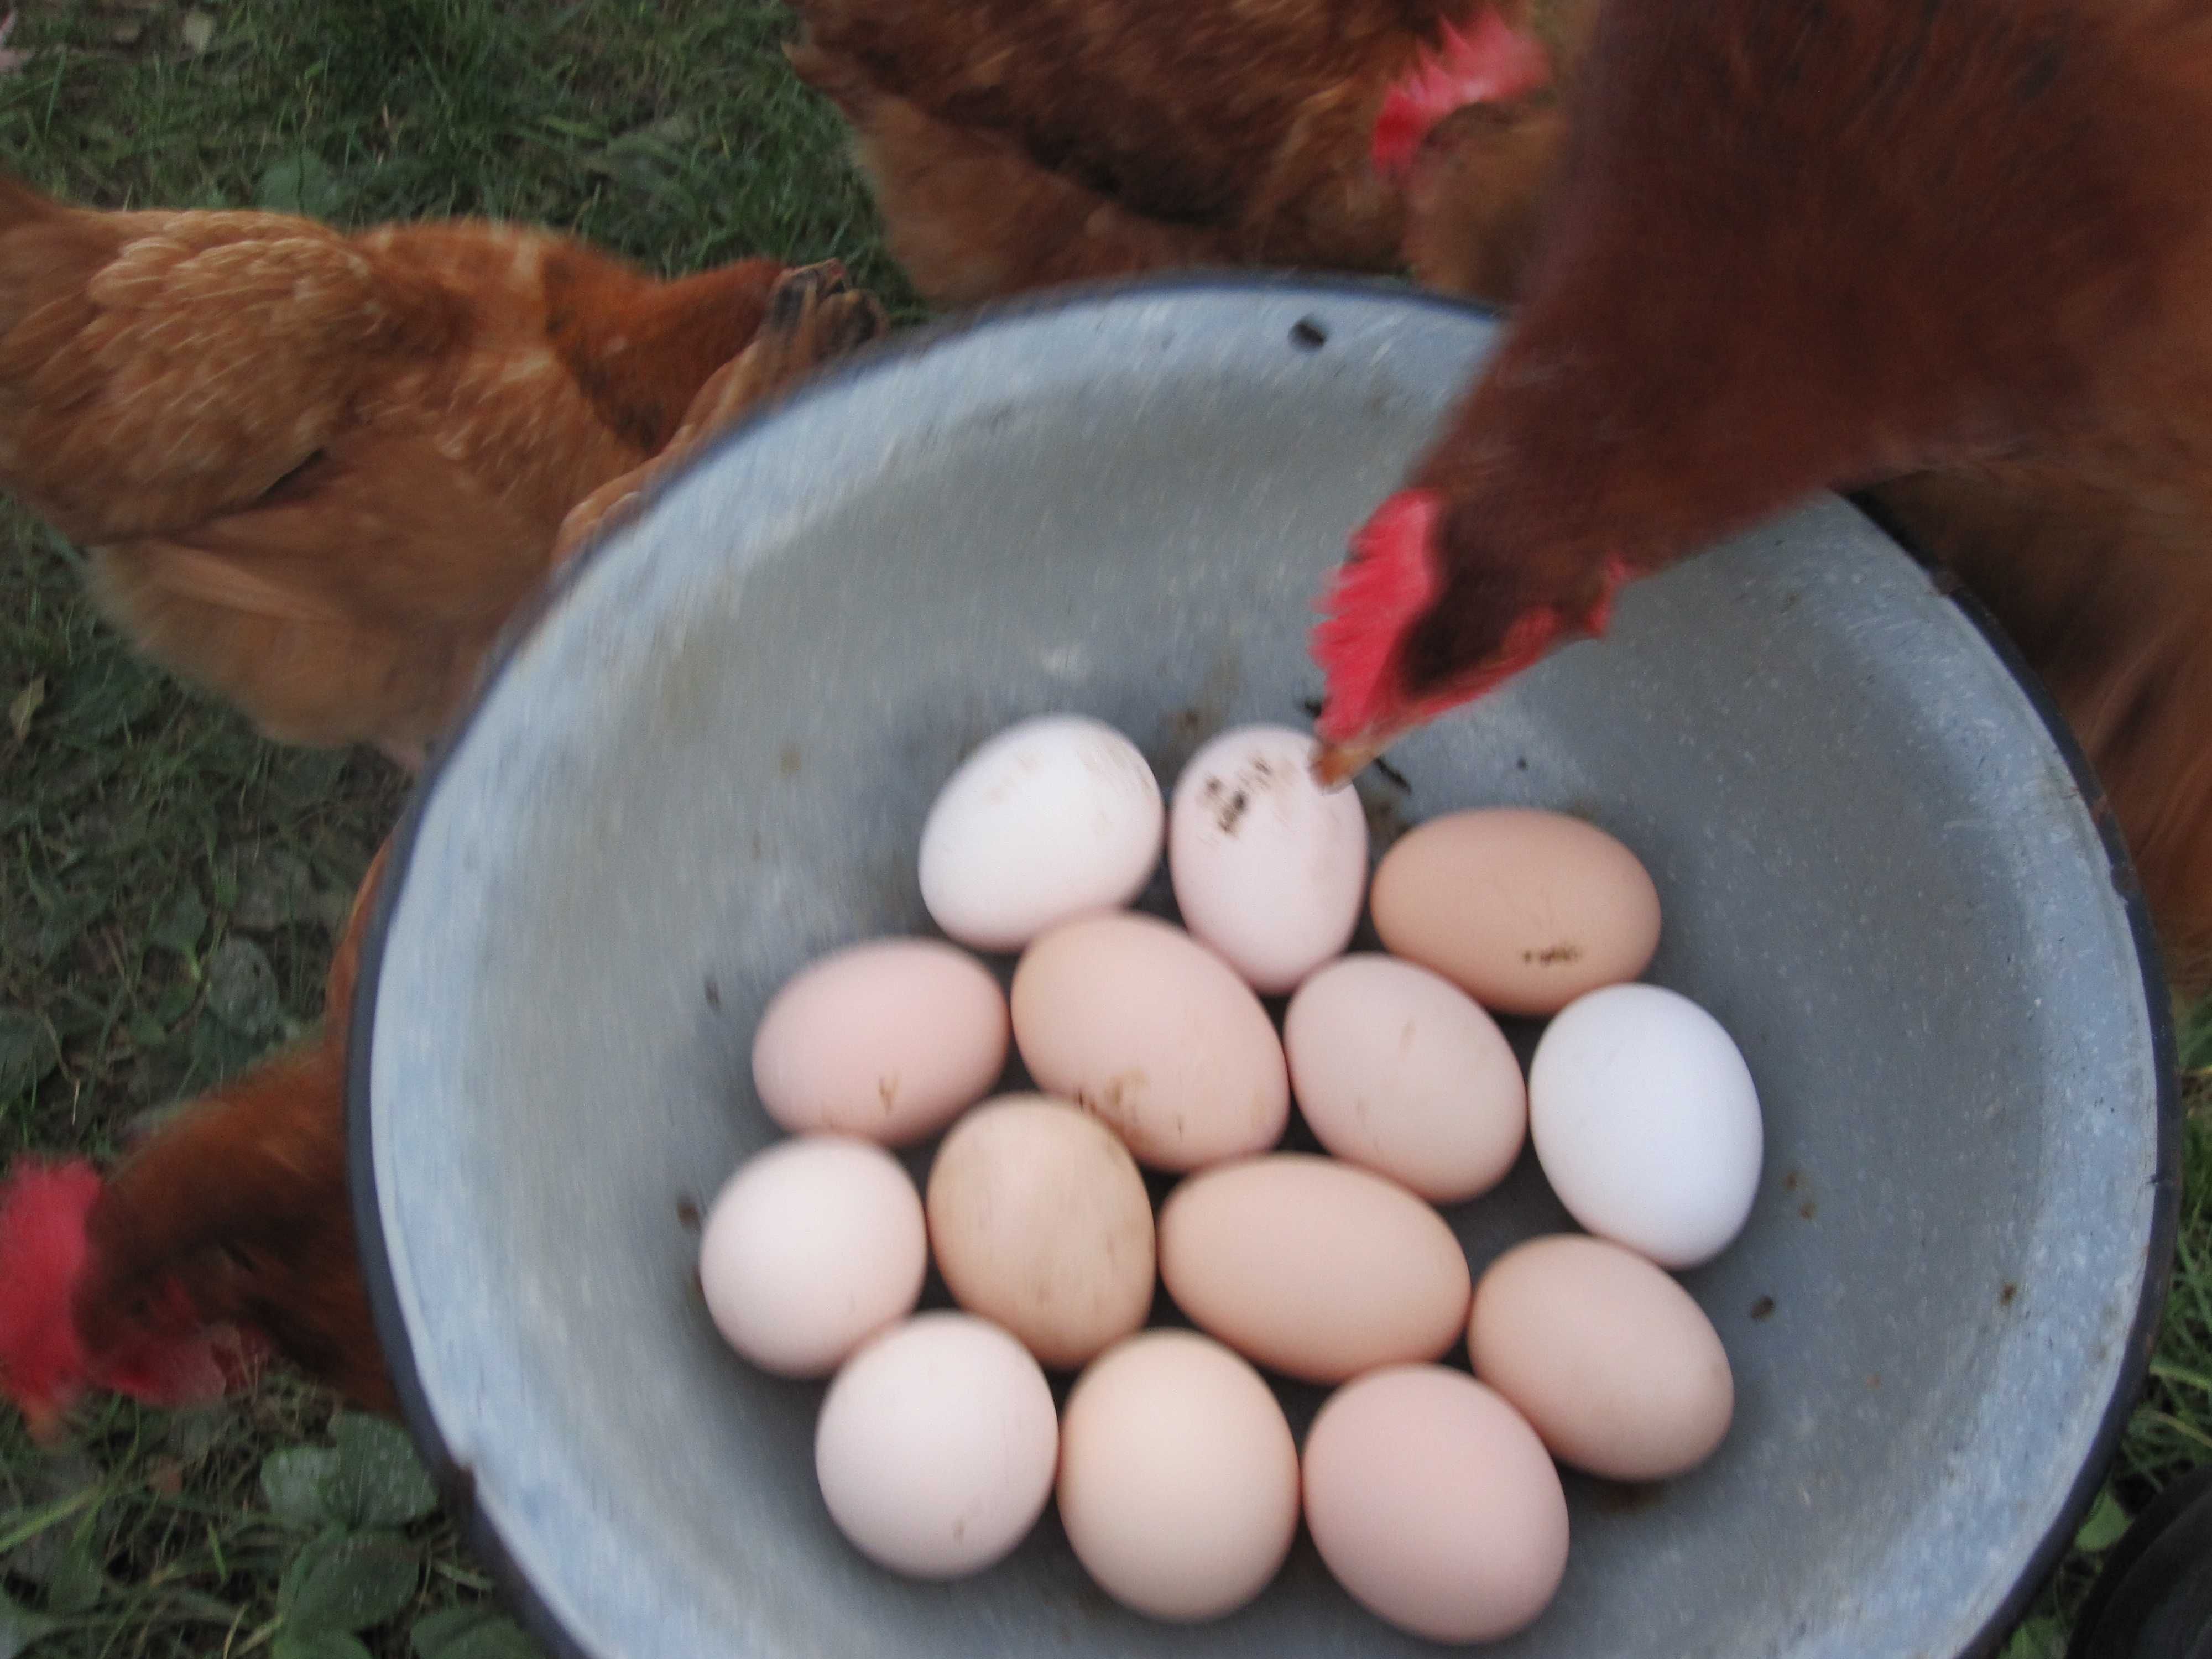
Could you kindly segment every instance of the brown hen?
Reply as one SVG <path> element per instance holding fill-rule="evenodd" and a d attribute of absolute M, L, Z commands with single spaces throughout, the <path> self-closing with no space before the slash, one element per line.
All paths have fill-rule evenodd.
<path fill-rule="evenodd" d="M 574 240 L 549 232 L 473 222 L 388 227 L 350 237 L 306 220 L 257 212 L 96 212 L 67 208 L 0 178 L 0 483 L 90 552 L 101 608 L 149 655 L 241 706 L 270 737 L 317 744 L 368 740 L 414 763 L 466 693 L 489 644 L 513 609 L 544 579 L 562 519 L 584 496 L 663 451 L 706 382 L 751 342 L 783 266 L 756 258 L 679 281 L 659 282 Z"/>
<path fill-rule="evenodd" d="M 1504 34 L 1498 19 L 1523 20 L 1528 0 L 1493 11 L 1485 0 L 1273 0 L 1259 4 L 1176 0 L 793 0 L 805 27 L 790 57 L 801 76 L 835 100 L 852 124 L 893 252 L 922 293 L 940 304 L 964 303 L 1057 283 L 1174 267 L 1272 264 L 1385 271 L 1397 267 L 1405 226 L 1405 189 L 1370 165 L 1374 131 L 1392 92 L 1436 63 L 1465 97 L 1509 97 L 1541 78 L 1542 53 Z M 1458 41 L 1472 41 L 1480 73 L 1453 77 Z"/>
<path fill-rule="evenodd" d="M 1724 0 L 1686 12 L 1613 2 L 1598 10 L 1516 315 L 1498 353 L 1412 482 L 1364 531 L 1317 646 L 1332 678 L 1322 728 L 1342 771 L 1400 732 L 1487 689 L 1561 641 L 1601 628 L 1613 586 L 1666 565 L 1820 487 L 1877 486 L 1875 501 L 1980 592 L 2054 688 L 2101 773 L 2169 946 L 2191 978 L 2212 937 L 2212 782 L 2203 761 L 2212 676 L 2201 641 L 2212 615 L 2212 318 L 2203 301 L 2212 265 L 2203 179 L 2212 160 L 2212 4 L 2206 0 L 1955 0 L 1935 9 L 1884 0 L 1835 0 L 1813 11 Z M 1490 111 L 1526 135 L 1548 115 Z"/>
<path fill-rule="evenodd" d="M 1692 20 L 1626 0 L 1548 0 L 1534 16 L 1558 76 L 1539 82 L 1492 37 L 1453 87 L 1420 86 L 1430 47 L 1479 15 L 1471 6 L 1149 4 L 1140 0 L 947 0 L 900 9 L 856 0 L 797 0 L 812 31 L 794 59 L 852 118 L 897 252 L 936 298 L 972 301 L 1068 279 L 1202 264 L 1285 263 L 1374 271 L 1403 262 L 1425 283 L 1500 303 L 1516 300 L 1557 195 L 1580 204 L 1579 243 L 1538 278 L 1548 357 L 1528 375 L 1574 364 L 1553 394 L 1525 396 L 1509 418 L 1534 426 L 1516 447 L 1561 483 L 1556 537 L 1531 520 L 1510 530 L 1532 568 L 1559 556 L 1561 571 L 1445 607 L 1463 622 L 1487 613 L 1488 660 L 1437 690 L 1401 685 L 1397 723 L 1471 696 L 1601 617 L 1621 564 L 1590 550 L 1587 526 L 1623 514 L 1626 501 L 1582 500 L 1580 479 L 1625 477 L 1645 445 L 1650 519 L 1611 550 L 1650 569 L 1705 533 L 1814 486 L 1866 484 L 1877 512 L 1968 580 L 2051 687 L 2103 778 L 2178 965 L 2199 979 L 2212 928 L 2212 664 L 2198 648 L 2212 612 L 2212 341 L 2191 194 L 2211 116 L 2203 7 L 2187 0 L 1961 8 L 1939 28 L 1901 0 L 1873 0 L 1759 22 L 1738 6 Z M 1380 142 L 1393 79 L 1430 94 L 1416 131 Z M 1644 403 L 1609 456 L 1542 425 L 1620 432 L 1613 397 Z M 1564 185 L 1571 110 L 1603 131 Z M 1613 38 L 1601 89 L 1580 87 L 1583 58 L 1601 26 Z M 1672 375 L 1683 437 L 1666 456 L 1656 385 Z M 1482 652 L 1436 620 L 1426 648 L 1443 664 Z M 1494 448 L 1504 441 L 1504 376 L 1492 375 L 1481 422 Z M 1602 367 L 1575 356 L 1580 331 L 1609 331 Z M 2113 308 L 2086 295 L 2133 281 L 2143 305 Z M 1551 298 L 1579 259 L 1573 301 Z M 2160 120 L 2127 106 L 2138 86 Z M 1992 371 L 2014 381 L 1994 408 Z"/>
<path fill-rule="evenodd" d="M 0 1389 L 40 1431 L 52 1431 L 85 1389 L 104 1387 L 162 1405 L 202 1397 L 238 1382 L 265 1346 L 369 1409 L 392 1410 L 395 1398 L 373 1327 L 356 1249 L 346 1170 L 345 1077 L 355 975 L 389 849 L 380 850 L 363 880 L 328 975 L 323 1028 L 309 1043 L 273 1058 L 164 1119 L 104 1183 L 88 1166 L 27 1164 L 0 1186 Z M 621 518 L 670 470 L 817 367 L 881 332 L 884 313 L 828 264 L 793 272 L 776 283 L 752 343 L 698 390 L 665 451 L 574 505 L 545 555 L 556 564 Z"/>

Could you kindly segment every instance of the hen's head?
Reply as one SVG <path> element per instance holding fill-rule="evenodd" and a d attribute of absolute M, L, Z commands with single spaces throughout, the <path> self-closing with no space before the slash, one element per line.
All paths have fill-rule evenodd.
<path fill-rule="evenodd" d="M 204 1328 L 181 1287 L 173 1280 L 119 1325 L 112 1341 L 96 1352 L 88 1348 L 75 1304 L 91 1260 L 86 1226 L 104 1186 L 89 1164 L 76 1162 L 57 1165 L 26 1164 L 0 1186 L 0 1391 L 22 1412 L 34 1439 L 48 1439 L 59 1431 L 70 1407 L 90 1388 L 106 1388 L 150 1404 L 176 1407 L 218 1398 L 252 1368 L 254 1340 L 225 1328 Z"/>
<path fill-rule="evenodd" d="M 1494 9 L 1486 9 L 1464 32 L 1446 21 L 1437 48 L 1422 46 L 1412 68 L 1386 92 L 1371 137 L 1371 164 L 1384 178 L 1404 180 L 1433 127 L 1463 106 L 1509 100 L 1546 84 L 1551 70 L 1544 49 L 1534 39 L 1514 31 Z"/>
<path fill-rule="evenodd" d="M 1484 555 L 1480 542 L 1446 553 L 1447 512 L 1444 496 L 1432 489 L 1408 489 L 1387 500 L 1353 538 L 1351 555 L 1318 606 L 1327 617 L 1315 630 L 1311 647 L 1328 683 L 1318 731 L 1323 747 L 1315 769 L 1323 782 L 1334 785 L 1350 778 L 1404 733 L 1502 684 L 1559 647 L 1606 630 L 1615 591 L 1630 574 L 1620 559 L 1559 563 Z"/>

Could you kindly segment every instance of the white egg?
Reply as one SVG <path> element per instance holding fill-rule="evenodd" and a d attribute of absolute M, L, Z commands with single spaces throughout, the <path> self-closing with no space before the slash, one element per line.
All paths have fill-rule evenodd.
<path fill-rule="evenodd" d="M 1364 811 L 1352 790 L 1324 791 L 1311 776 L 1312 735 L 1285 727 L 1255 725 L 1223 732 L 1200 749 L 1178 777 L 1169 816 L 1170 863 L 1176 896 L 1186 928 L 1224 958 L 1261 994 L 1288 993 L 1317 965 L 1342 952 L 1358 923 L 1368 874 L 1368 836 Z"/>
<path fill-rule="evenodd" d="M 866 1339 L 913 1311 L 927 1271 L 927 1245 L 922 1201 L 904 1167 L 878 1146 L 844 1137 L 810 1135 L 779 1143 L 741 1164 L 717 1194 L 702 1230 L 699 1266 L 701 1287 L 715 1326 L 739 1355 L 766 1370 L 793 1376 L 825 1376 Z"/>
<path fill-rule="evenodd" d="M 945 934 L 976 950 L 1014 951 L 1059 921 L 1088 912 L 1124 907 L 1144 888 L 1159 861 L 1165 810 L 1158 781 L 1134 744 L 1107 725 L 1085 716 L 1058 715 L 1027 720 L 994 736 L 969 757 L 940 791 L 925 822 L 920 842 L 919 876 L 924 904 Z"/>
<path fill-rule="evenodd" d="M 933 1311 L 906 1321 L 858 1351 L 838 1374 L 824 1399 L 815 1436 L 817 1477 L 832 1519 L 854 1545 L 883 1566 L 919 1578 L 952 1578 L 981 1571 L 1010 1553 L 1035 1524 L 1051 1493 L 1059 1454 L 1059 1423 L 1048 1384 L 1036 1361 L 1001 1327 L 964 1314 Z"/>
<path fill-rule="evenodd" d="M 1567 1006 L 1547 1027 L 1533 1057 L 1528 1079 L 1529 1133 L 1543 1171 L 1564 1206 L 1587 1231 L 1634 1249 L 1662 1267 L 1681 1270 L 1711 1260 L 1736 1237 L 1755 1197 L 1763 1158 L 1762 1115 L 1753 1080 L 1740 1051 L 1718 1022 L 1687 998 L 1662 988 L 1634 982 L 1592 991 Z"/>

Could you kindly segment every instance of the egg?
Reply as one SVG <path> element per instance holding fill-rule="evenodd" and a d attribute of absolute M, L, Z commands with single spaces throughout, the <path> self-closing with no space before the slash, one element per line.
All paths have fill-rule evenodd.
<path fill-rule="evenodd" d="M 1406 1189 L 1369 1172 L 1319 1156 L 1286 1152 L 1237 1162 L 1187 1179 L 1170 1196 L 1159 1217 L 1158 1249 L 1163 1280 L 1179 1307 L 1196 1325 L 1258 1364 L 1309 1382 L 1334 1382 L 1393 1362 L 1437 1358 L 1462 1338 L 1471 1288 L 1469 1268 L 1456 1237 L 1437 1212 Z"/>
<path fill-rule="evenodd" d="M 1287 1069 L 1273 1026 L 1255 994 L 1221 959 L 1179 930 L 1149 915 L 1115 912 L 1065 923 L 1037 939 L 1022 957 L 1012 984 L 1014 1040 L 1033 1079 L 1044 1091 L 1075 1102 L 1115 1129 L 1142 1164 L 1182 1172 L 1263 1149 L 1276 1142 L 1288 1121 Z"/>
<path fill-rule="evenodd" d="M 1317 1139 L 1334 1155 L 1392 1178 L 1430 1201 L 1443 1204 L 1470 1199 L 1491 1188 L 1510 1170 L 1526 1138 L 1526 1091 L 1519 1063 L 1493 1019 L 1455 985 L 1427 969 L 1384 956 L 1362 953 L 1323 966 L 1305 981 L 1288 1006 L 1283 1035 L 1294 1097 Z"/>
<path fill-rule="evenodd" d="M 1006 1064 L 1011 1023 L 1005 995 L 983 964 L 949 944 L 918 939 L 888 939 L 848 947 L 819 959 L 786 982 L 769 1001 L 756 1028 L 751 1059 L 756 1091 L 769 1117 L 787 1131 L 851 1133 L 895 1146 L 927 1138 L 990 1091 Z"/>
<path fill-rule="evenodd" d="M 1611 836 L 1577 818 L 1541 810 L 1501 808 L 1462 811 L 1431 819 L 1404 835 L 1380 860 L 1370 902 L 1376 933 L 1390 952 L 1436 970 L 1496 1012 L 1534 1016 L 1551 1014 L 1592 988 L 1633 979 L 1650 964 L 1660 935 L 1660 911 L 1656 886 L 1634 854 Z"/>
<path fill-rule="evenodd" d="M 1531 1137 L 1540 1164 L 1559 1200 L 1582 1226 L 1674 1270 L 1694 1267 L 1718 1255 L 1742 1229 L 1755 1196 L 1763 1158 L 1762 1114 L 1752 1075 L 1735 1045 L 1717 1020 L 1688 999 L 1664 988 L 1631 983 L 1590 993 L 1567 1007 L 1547 1026 L 1531 1061 L 1528 1086 Z"/>
<path fill-rule="evenodd" d="M 1653 1481 L 1677 1476 L 1703 1462 L 1721 1443 L 1730 1421 L 1735 1397 L 1729 1364 L 1720 1338 L 1696 1300 L 1661 1268 L 1618 1245 L 1576 1234 L 1528 1240 L 1495 1260 L 1476 1286 L 1469 1326 L 1468 1351 L 1476 1376 L 1517 1408 L 1558 1459 L 1592 1474 L 1621 1481 Z"/>
<path fill-rule="evenodd" d="M 807 1137 L 781 1143 L 743 1163 L 714 1200 L 701 1235 L 700 1285 L 715 1327 L 739 1355 L 765 1370 L 792 1376 L 827 1376 L 866 1339 L 913 1311 L 927 1271 L 927 1249 L 922 1203 L 907 1171 L 887 1152 L 869 1142 L 836 1137 Z"/>
<path fill-rule="evenodd" d="M 1146 886 L 1159 860 L 1165 811 L 1158 781 L 1140 752 L 1126 737 L 1096 719 L 1064 714 L 1029 719 L 995 735 L 974 751 L 945 785 L 927 813 L 920 840 L 919 877 L 922 899 L 931 916 L 948 936 L 981 951 L 1015 951 L 1060 921 L 1085 912 L 1125 906 Z"/>
<path fill-rule="evenodd" d="M 1296 1448 L 1282 1409 L 1254 1368 L 1221 1346 L 1194 1333 L 1164 1329 L 1130 1338 L 1103 1354 L 1084 1372 L 1066 1401 L 1057 1492 L 1060 1517 L 1077 1557 L 1099 1585 L 1127 1606 L 1163 1620 L 1193 1621 L 1218 1618 L 1252 1601 L 1279 1570 L 1296 1534 L 1300 1474 Z"/>
<path fill-rule="evenodd" d="M 1553 1598 L 1564 1574 L 1569 1540 L 1568 1514 L 1559 1478 L 1537 1434 L 1498 1394 L 1463 1374 L 1430 1364 L 1378 1370 L 1341 1389 L 1325 1403 L 1309 1430 L 1303 1459 L 1304 1502 L 1308 1528 L 1324 1564 L 1349 1594 L 1377 1616 L 1408 1632 L 1443 1644 L 1501 1639 L 1532 1624 Z"/>
<path fill-rule="evenodd" d="M 849 1541 L 879 1565 L 911 1577 L 941 1580 L 973 1574 L 1004 1559 L 1031 1529 L 1050 1496 L 1058 1455 L 1058 1425 L 1049 1387 L 1036 1360 L 1003 1328 L 964 1313 L 935 1312 L 919 1315 L 873 1340 L 847 1361 L 824 1397 L 816 1431 L 817 1480 L 831 1518 Z"/>
<path fill-rule="evenodd" d="M 1364 810 L 1352 790 L 1324 790 L 1311 776 L 1312 735 L 1286 727 L 1254 725 L 1222 732 L 1200 749 L 1177 778 L 1169 816 L 1169 857 L 1173 887 L 1183 924 L 1264 994 L 1287 993 L 1318 964 L 1343 951 L 1358 922 L 1368 877 L 1368 836 Z"/>
<path fill-rule="evenodd" d="M 1112 1131 L 1072 1104 L 1035 1095 L 1004 1097 L 963 1115 L 944 1139 L 929 1173 L 926 1207 L 930 1243 L 946 1285 L 961 1306 L 1006 1326 L 1048 1367 L 1077 1366 L 1143 1324 L 1152 1301 L 1155 1266 L 1154 1225 L 1150 1200 L 1133 1156 Z"/>

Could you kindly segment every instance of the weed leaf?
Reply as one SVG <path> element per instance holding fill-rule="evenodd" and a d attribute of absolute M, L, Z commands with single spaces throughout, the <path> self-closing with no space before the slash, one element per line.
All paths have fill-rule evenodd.
<path fill-rule="evenodd" d="M 417 1659 L 540 1659 L 539 1650 L 520 1628 L 491 1605 L 444 1608 L 417 1621 L 410 1632 L 412 1650 Z"/>
<path fill-rule="evenodd" d="M 149 933 L 149 940 L 190 959 L 207 925 L 208 914 L 197 890 L 188 887 L 176 893 L 161 912 Z"/>
<path fill-rule="evenodd" d="M 276 161 L 264 172 L 256 191 L 256 206 L 268 211 L 295 214 L 325 220 L 337 217 L 345 204 L 345 192 L 337 175 L 319 156 L 306 151 Z"/>
<path fill-rule="evenodd" d="M 438 1494 L 405 1431 L 395 1424 L 355 1413 L 337 1417 L 331 1427 L 337 1444 L 336 1468 L 324 1491 L 326 1504 L 332 1516 L 355 1527 L 398 1527 L 422 1518 L 435 1510 Z"/>
<path fill-rule="evenodd" d="M 321 1526 L 332 1518 L 324 1495 L 337 1462 L 337 1453 L 328 1448 L 300 1446 L 284 1448 L 271 1454 L 263 1462 L 259 1480 L 271 1513 L 283 1525 L 303 1529 Z"/>
<path fill-rule="evenodd" d="M 0 1659 L 14 1659 L 43 1638 L 61 1627 L 62 1621 L 22 1607 L 0 1591 Z"/>
<path fill-rule="evenodd" d="M 9 727 L 18 743 L 27 738 L 33 719 L 46 700 L 46 683 L 44 675 L 34 677 L 9 704 L 8 719 Z"/>
<path fill-rule="evenodd" d="M 27 1009 L 0 1005 L 0 1101 L 5 1101 L 33 1088 L 58 1064 L 58 1055 L 52 1036 L 44 1022 Z"/>
<path fill-rule="evenodd" d="M 2067 1644 L 2063 1629 L 2056 1620 L 2046 1617 L 2029 1620 L 2018 1627 L 2002 1651 L 1999 1659 L 2061 1659 Z"/>
<path fill-rule="evenodd" d="M 109 1586 L 100 1560 L 88 1546 L 80 1541 L 63 1550 L 56 1559 L 46 1585 L 45 1604 L 57 1614 L 80 1613 L 97 1604 Z"/>
<path fill-rule="evenodd" d="M 415 1595 L 419 1577 L 417 1552 L 399 1536 L 381 1533 L 356 1534 L 334 1528 L 307 1543 L 285 1572 L 279 1586 L 278 1604 L 289 1630 L 301 1635 L 326 1632 L 356 1632 L 383 1622 L 400 1612 Z"/>
<path fill-rule="evenodd" d="M 2100 1492 L 2091 1511 L 2075 1534 L 2075 1547 L 2087 1553 L 2100 1553 L 2118 1542 L 2130 1525 L 2130 1518 L 2109 1488 Z"/>
<path fill-rule="evenodd" d="M 279 1633 L 270 1649 L 271 1659 L 374 1659 L 369 1650 L 353 1635 L 339 1631 L 297 1632 L 288 1630 Z"/>

